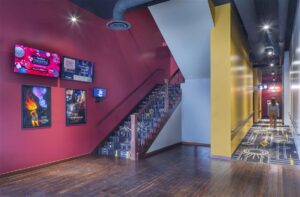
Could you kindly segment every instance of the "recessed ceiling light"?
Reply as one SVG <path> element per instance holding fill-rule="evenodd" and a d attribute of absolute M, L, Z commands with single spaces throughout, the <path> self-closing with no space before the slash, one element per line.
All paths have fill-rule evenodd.
<path fill-rule="evenodd" d="M 266 46 L 265 49 L 265 53 L 269 56 L 275 55 L 274 54 L 274 47 L 272 46 Z"/>
<path fill-rule="evenodd" d="M 268 24 L 264 24 L 266 25 L 263 25 L 262 29 L 263 27 L 263 30 L 269 30 L 270 29 L 270 25 Z"/>
<path fill-rule="evenodd" d="M 274 65 L 274 63 L 271 63 L 270 66 L 273 67 Z"/>
<path fill-rule="evenodd" d="M 275 75 L 275 72 L 272 72 L 272 75 Z"/>
<path fill-rule="evenodd" d="M 77 22 L 77 18 L 73 16 L 72 18 L 71 16 L 71 21 L 73 22 Z"/>
<path fill-rule="evenodd" d="M 73 23 L 77 23 L 78 21 L 78 17 L 74 15 L 71 15 L 69 18 L 69 20 Z"/>

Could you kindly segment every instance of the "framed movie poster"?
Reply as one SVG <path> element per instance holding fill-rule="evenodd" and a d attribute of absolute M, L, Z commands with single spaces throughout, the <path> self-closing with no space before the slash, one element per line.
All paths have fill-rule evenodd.
<path fill-rule="evenodd" d="M 25 128 L 29 128 L 50 127 L 51 125 L 51 91 L 50 87 L 36 86 L 27 85 L 23 85 L 22 88 L 22 127 Z"/>
<path fill-rule="evenodd" d="M 67 125 L 82 124 L 86 123 L 86 92 L 85 90 L 67 89 L 66 90 L 66 95 L 65 93 L 66 99 L 66 123 Z"/>

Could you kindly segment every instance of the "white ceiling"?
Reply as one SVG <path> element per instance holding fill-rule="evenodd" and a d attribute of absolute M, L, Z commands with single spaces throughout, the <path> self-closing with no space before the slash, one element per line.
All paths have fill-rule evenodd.
<path fill-rule="evenodd" d="M 149 7 L 149 9 L 174 57 L 183 74 L 186 79 L 209 78 L 210 76 L 210 31 L 213 26 L 213 22 L 208 2 L 207 0 L 171 0 L 166 2 Z"/>

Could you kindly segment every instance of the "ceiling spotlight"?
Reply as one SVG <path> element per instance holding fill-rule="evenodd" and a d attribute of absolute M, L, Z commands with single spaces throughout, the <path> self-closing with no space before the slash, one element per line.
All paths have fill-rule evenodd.
<path fill-rule="evenodd" d="M 266 24 L 264 26 L 263 24 L 263 28 L 262 26 L 263 30 L 265 30 L 265 31 L 270 29 L 270 25 Z"/>
<path fill-rule="evenodd" d="M 271 63 L 270 66 L 273 67 L 274 65 L 274 63 Z"/>
<path fill-rule="evenodd" d="M 72 18 L 71 16 L 71 21 L 73 22 L 77 22 L 77 18 L 73 16 Z"/>
<path fill-rule="evenodd" d="M 78 17 L 74 15 L 71 15 L 69 18 L 70 22 L 75 23 L 79 22 L 78 21 Z"/>
<path fill-rule="evenodd" d="M 270 56 L 274 55 L 274 47 L 272 46 L 268 46 L 266 47 L 265 48 L 265 52 L 266 52 L 268 56 Z"/>
<path fill-rule="evenodd" d="M 273 79 L 274 83 L 276 80 L 274 77 Z"/>
<path fill-rule="evenodd" d="M 275 75 L 275 72 L 273 70 L 272 75 Z"/>

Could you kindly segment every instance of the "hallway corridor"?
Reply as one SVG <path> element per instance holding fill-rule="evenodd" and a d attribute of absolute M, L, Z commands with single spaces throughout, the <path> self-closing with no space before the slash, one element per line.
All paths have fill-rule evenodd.
<path fill-rule="evenodd" d="M 269 127 L 269 120 L 264 119 L 259 122 L 254 124 L 232 156 L 232 159 L 237 160 L 241 160 L 251 162 L 264 163 L 285 165 L 298 166 L 300 165 L 299 157 L 297 151 L 294 138 L 294 134 L 290 128 L 286 126 L 282 126 L 282 122 L 280 119 L 277 124 L 277 128 L 275 129 Z"/>

